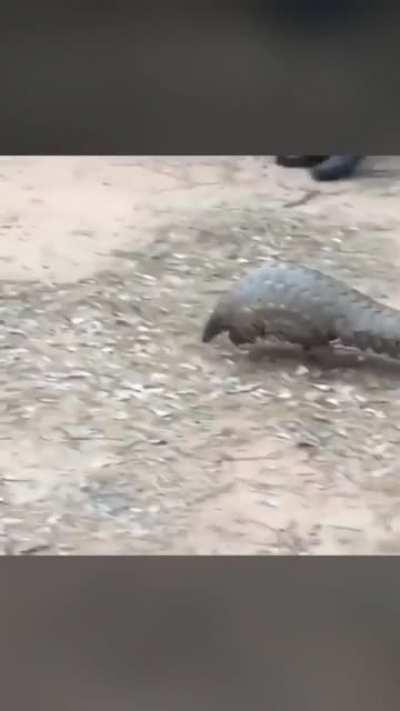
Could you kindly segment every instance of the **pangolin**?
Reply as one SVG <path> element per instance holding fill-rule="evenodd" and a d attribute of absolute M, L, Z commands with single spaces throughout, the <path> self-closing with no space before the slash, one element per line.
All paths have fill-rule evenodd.
<path fill-rule="evenodd" d="M 236 345 L 255 342 L 257 338 L 272 336 L 284 341 L 299 344 L 306 350 L 326 345 L 334 341 L 363 350 L 371 350 L 379 354 L 386 354 L 394 358 L 400 358 L 400 311 L 380 303 L 341 281 L 312 268 L 288 262 L 276 261 L 265 265 L 245 277 L 227 294 L 220 299 L 205 326 L 202 338 L 203 342 L 208 342 L 222 332 L 227 331 L 232 342 Z"/>

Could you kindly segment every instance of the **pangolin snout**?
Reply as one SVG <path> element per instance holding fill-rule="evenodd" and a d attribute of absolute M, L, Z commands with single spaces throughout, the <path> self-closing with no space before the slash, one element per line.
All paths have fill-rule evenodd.
<path fill-rule="evenodd" d="M 222 322 L 220 318 L 213 313 L 208 320 L 204 328 L 202 336 L 202 342 L 207 343 L 221 333 L 226 329 Z"/>

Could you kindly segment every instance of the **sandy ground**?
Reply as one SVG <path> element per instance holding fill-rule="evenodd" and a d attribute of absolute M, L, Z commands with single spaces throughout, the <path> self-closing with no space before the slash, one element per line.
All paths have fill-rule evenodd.
<path fill-rule="evenodd" d="M 116 554 L 154 553 L 241 554 L 400 553 L 400 365 L 371 355 L 361 363 L 351 354 L 340 352 L 332 362 L 310 363 L 295 349 L 270 345 L 237 351 L 224 336 L 207 346 L 199 343 L 202 326 L 220 291 L 235 277 L 268 256 L 283 256 L 316 266 L 400 308 L 400 157 L 370 159 L 354 180 L 328 185 L 315 184 L 305 172 L 279 169 L 270 158 L 1 158 L 0 163 L 2 198 L 0 226 L 0 351 L 2 398 L 0 404 L 0 495 L 1 499 L 0 540 L 2 553 Z"/>

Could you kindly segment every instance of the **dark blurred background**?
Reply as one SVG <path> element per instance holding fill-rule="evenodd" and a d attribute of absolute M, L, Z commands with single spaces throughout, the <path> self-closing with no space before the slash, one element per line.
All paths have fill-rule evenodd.
<path fill-rule="evenodd" d="M 368 711 L 398 709 L 399 692 L 400 636 L 399 618 L 400 572 L 397 559 L 239 558 L 164 558 L 67 558 L 3 559 L 0 598 L 1 619 L 0 654 L 3 705 L 8 709 L 39 708 L 43 711 L 189 711 L 234 711 L 275 709 L 281 711 Z"/>
<path fill-rule="evenodd" d="M 393 154 L 397 151 L 399 103 L 398 83 L 400 8 L 395 3 L 355 0 L 248 0 L 187 2 L 172 0 L 161 2 L 72 2 L 63 4 L 39 1 L 22 7 L 17 3 L 8 5 L 2 14 L 0 51 L 2 76 L 1 153 L 18 153 L 251 154 L 316 153 Z"/>

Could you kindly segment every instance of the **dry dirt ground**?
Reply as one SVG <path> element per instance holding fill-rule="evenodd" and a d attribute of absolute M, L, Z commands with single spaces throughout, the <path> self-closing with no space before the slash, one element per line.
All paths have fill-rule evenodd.
<path fill-rule="evenodd" d="M 400 553 L 400 365 L 377 357 L 359 362 L 352 354 L 341 352 L 330 362 L 307 363 L 296 349 L 272 345 L 237 351 L 224 336 L 207 346 L 200 343 L 202 326 L 218 295 L 237 276 L 271 255 L 293 258 L 338 276 L 382 300 L 400 307 L 400 157 L 369 159 L 357 179 L 324 186 L 312 182 L 306 172 L 279 169 L 270 158 L 225 157 L 221 158 L 34 158 L 0 159 L 2 197 L 0 227 L 0 352 L 2 397 L 0 403 L 0 540 L 2 553 L 115 554 L 161 553 L 216 554 L 301 554 Z"/>

